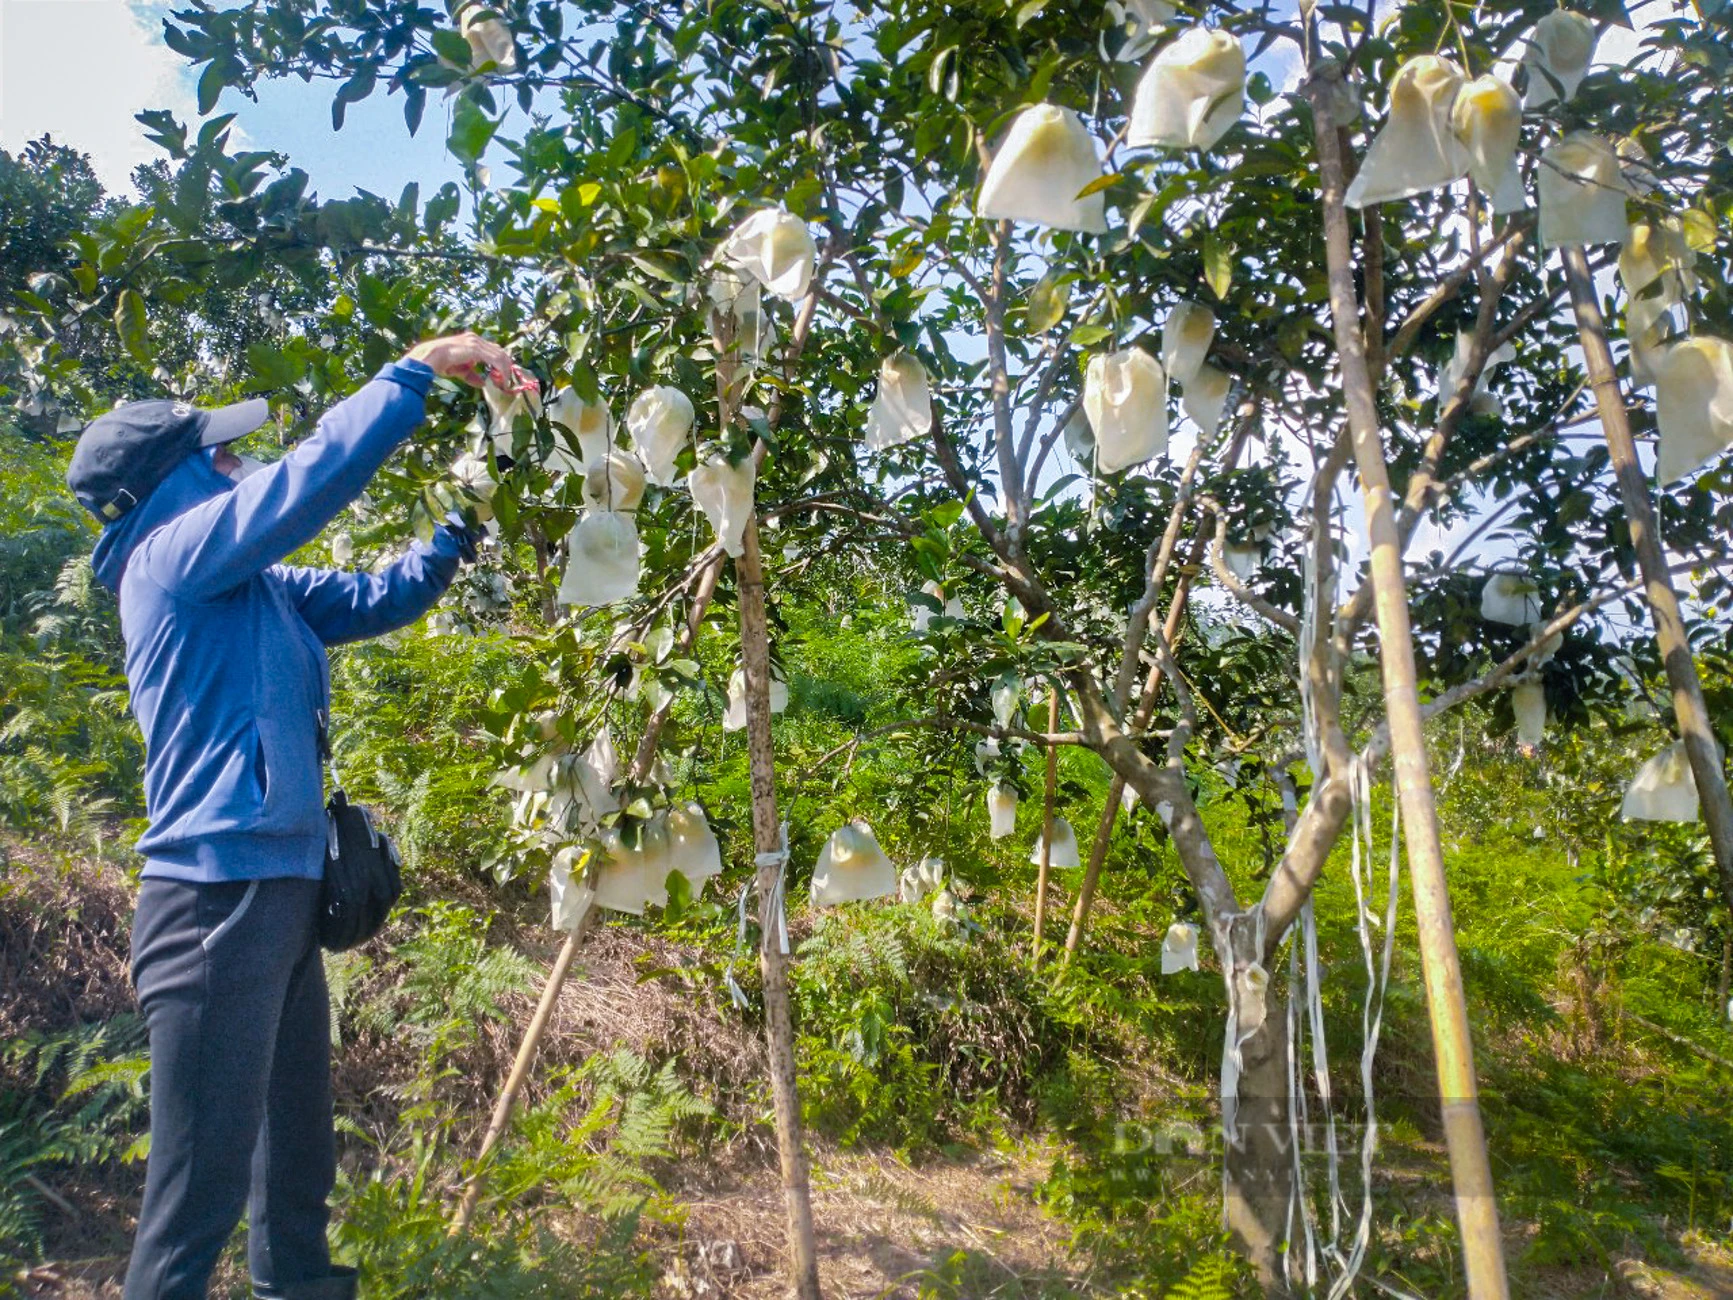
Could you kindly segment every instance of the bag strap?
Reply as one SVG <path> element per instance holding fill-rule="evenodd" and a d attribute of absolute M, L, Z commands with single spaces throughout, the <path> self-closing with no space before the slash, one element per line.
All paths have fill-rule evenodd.
<path fill-rule="evenodd" d="M 318 756 L 325 766 L 330 776 L 334 794 L 341 794 L 342 784 L 334 760 L 334 753 L 330 737 L 330 719 L 325 710 L 321 709 L 315 712 L 317 731 L 317 748 Z"/>

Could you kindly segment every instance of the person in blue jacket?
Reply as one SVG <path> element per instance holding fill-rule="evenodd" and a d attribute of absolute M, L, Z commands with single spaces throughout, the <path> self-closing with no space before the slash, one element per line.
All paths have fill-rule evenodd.
<path fill-rule="evenodd" d="M 380 574 L 299 568 L 282 563 L 358 496 L 389 455 L 424 421 L 424 400 L 437 373 L 474 383 L 514 373 L 507 351 L 470 333 L 422 343 L 324 416 L 314 433 L 272 466 L 236 457 L 227 444 L 262 425 L 270 411 L 262 398 L 211 411 L 169 401 L 131 402 L 97 419 L 81 434 L 67 477 L 74 494 L 104 525 L 92 561 L 98 578 L 118 595 L 131 704 L 146 743 L 145 792 L 149 827 L 136 846 L 145 860 L 132 935 L 132 976 L 150 1034 L 150 1143 L 145 1192 L 124 1290 L 125 1300 L 202 1299 L 218 1256 L 246 1208 L 254 1295 L 275 1300 L 338 1300 L 355 1295 L 355 1273 L 331 1263 L 325 1237 L 335 1171 L 328 1002 L 314 919 L 327 837 L 317 733 L 330 696 L 326 647 L 381 634 L 415 621 L 440 598 L 475 541 L 456 516 Z"/>

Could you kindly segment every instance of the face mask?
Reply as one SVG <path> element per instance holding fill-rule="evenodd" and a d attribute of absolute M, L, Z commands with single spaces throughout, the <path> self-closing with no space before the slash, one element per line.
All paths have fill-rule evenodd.
<path fill-rule="evenodd" d="M 234 482 L 238 484 L 266 467 L 264 463 L 251 457 L 242 455 L 237 457 L 239 464 L 229 472 L 228 477 Z"/>

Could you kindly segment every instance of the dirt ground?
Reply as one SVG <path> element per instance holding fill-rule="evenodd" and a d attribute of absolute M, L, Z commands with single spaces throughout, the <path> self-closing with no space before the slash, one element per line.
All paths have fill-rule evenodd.
<path fill-rule="evenodd" d="M 982 1151 L 910 1165 L 891 1151 L 844 1151 L 818 1143 L 813 1152 L 813 1207 L 825 1293 L 840 1300 L 913 1300 L 922 1290 L 977 1300 L 1032 1300 L 1057 1293 L 1112 1295 L 1032 1196 L 1056 1151 L 1033 1143 L 1012 1153 Z M 105 1018 L 132 1007 L 125 960 L 133 891 L 119 868 L 72 861 L 0 835 L 0 853 L 27 870 L 0 881 L 0 1036 Z M 762 1078 L 762 1044 L 743 1026 L 697 1009 L 682 986 L 677 954 L 638 936 L 604 932 L 586 946 L 582 969 L 563 990 L 538 1073 L 623 1043 L 655 1060 L 679 1053 L 716 1098 L 753 1096 L 749 1081 Z M 658 1292 L 666 1300 L 768 1300 L 785 1295 L 783 1200 L 775 1157 L 766 1144 L 745 1142 L 715 1164 L 678 1166 L 662 1179 L 684 1217 L 680 1228 L 650 1228 L 650 1244 L 663 1270 Z M 47 1168 L 41 1176 L 61 1203 L 46 1210 L 51 1258 L 25 1278 L 24 1294 L 34 1300 L 117 1300 L 143 1169 L 128 1166 L 104 1182 L 58 1184 Z M 1733 1300 L 1733 1255 L 1703 1240 L 1686 1239 L 1687 1264 L 1673 1269 L 1634 1257 L 1530 1280 L 1520 1293 L 1529 1300 Z M 335 1070 L 340 1109 L 363 1120 L 395 1068 L 389 1043 L 349 1044 Z M 476 1114 L 483 1116 L 516 1046 L 513 1026 L 496 1026 L 480 1038 L 462 1082 Z M 248 1293 L 240 1252 L 231 1249 L 212 1295 L 239 1299 Z M 1441 1153 L 1429 1172 L 1394 1162 L 1382 1172 L 1389 1188 L 1435 1180 Z M 546 931 L 530 929 L 515 937 L 543 967 L 553 954 Z M 1510 1224 L 1509 1250 L 1521 1251 L 1526 1225 Z M 527 1020 L 534 996 L 512 1008 L 514 1026 Z"/>

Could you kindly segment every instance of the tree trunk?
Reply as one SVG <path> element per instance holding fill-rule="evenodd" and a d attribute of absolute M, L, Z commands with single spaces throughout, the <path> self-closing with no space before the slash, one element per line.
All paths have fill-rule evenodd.
<path fill-rule="evenodd" d="M 1671 692 L 1677 723 L 1693 772 L 1716 861 L 1724 905 L 1733 911 L 1733 806 L 1676 593 L 1669 576 L 1647 478 L 1640 465 L 1589 270 L 1581 248 L 1565 248 L 1562 253 L 1588 373 L 1623 502 Z"/>
<path fill-rule="evenodd" d="M 1289 1070 L 1285 1019 L 1273 1013 L 1241 1045 L 1242 1065 L 1234 1136 L 1223 1141 L 1224 1221 L 1254 1269 L 1267 1297 L 1288 1296 L 1282 1269 L 1282 1256 L 1288 1237 L 1293 1178 L 1289 1123 Z"/>
<path fill-rule="evenodd" d="M 1394 775 L 1403 818 L 1446 1143 L 1450 1162 L 1470 1300 L 1505 1300 L 1508 1292 L 1495 1192 L 1479 1106 L 1470 1035 L 1422 725 L 1398 525 L 1362 337 L 1344 194 L 1343 145 L 1331 110 L 1331 86 L 1315 76 L 1309 87 L 1320 170 L 1330 305 L 1349 427 L 1365 505 L 1386 711 L 1392 742 Z"/>
<path fill-rule="evenodd" d="M 1065 945 L 1064 964 L 1068 964 L 1079 949 L 1120 810 L 1121 797 L 1126 787 L 1124 776 L 1114 773 L 1075 906 Z M 1153 714 L 1162 672 L 1158 664 L 1150 667 L 1132 726 L 1133 733 L 1140 733 L 1147 727 Z M 1176 643 L 1188 600 L 1190 576 L 1181 576 L 1163 630 L 1170 647 Z M 1201 537 L 1200 544 L 1194 548 L 1190 563 L 1196 564 L 1203 548 Z"/>
<path fill-rule="evenodd" d="M 761 862 L 756 877 L 761 928 L 760 959 L 765 1009 L 765 1027 L 782 1178 L 786 1204 L 793 1288 L 799 1300 L 817 1300 L 820 1296 L 807 1157 L 804 1150 L 788 989 L 788 955 L 782 950 L 779 914 L 786 907 L 779 888 L 787 865 L 762 863 L 763 855 L 775 855 L 783 847 L 777 812 L 769 693 L 770 663 L 762 568 L 755 518 L 746 525 L 743 554 L 735 561 L 739 596 L 754 840 Z"/>
<path fill-rule="evenodd" d="M 1038 967 L 1041 960 L 1051 852 L 1055 822 L 1054 806 L 1056 795 L 1057 746 L 1050 741 L 1047 746 L 1043 837 L 1040 850 L 1033 933 L 1033 963 Z M 1048 733 L 1052 734 L 1058 730 L 1058 687 L 1056 681 L 1049 684 Z"/>
<path fill-rule="evenodd" d="M 755 513 L 745 524 L 741 555 L 735 559 L 754 838 L 758 860 L 756 880 L 767 1051 L 788 1230 L 791 1284 L 797 1300 L 821 1300 L 818 1272 L 807 1154 L 804 1149 L 788 983 L 788 954 L 784 951 L 786 847 L 778 818 L 770 698 L 769 637 L 761 554 Z M 717 349 L 718 427 L 726 431 L 736 418 L 741 401 L 732 314 L 715 309 L 710 320 Z M 790 346 L 796 354 L 805 339 L 816 298 L 810 293 L 803 302 Z M 762 464 L 764 449 L 762 442 L 754 446 L 755 464 Z M 780 417 L 780 395 L 771 417 Z"/>
<path fill-rule="evenodd" d="M 1716 1018 L 1733 1018 L 1728 1009 L 1730 987 L 1733 983 L 1733 928 L 1724 933 L 1715 1008 Z"/>

